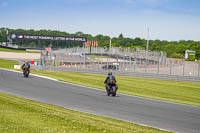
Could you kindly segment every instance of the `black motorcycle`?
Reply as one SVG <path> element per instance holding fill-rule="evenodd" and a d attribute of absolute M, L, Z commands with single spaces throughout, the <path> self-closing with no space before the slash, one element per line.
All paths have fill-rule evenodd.
<path fill-rule="evenodd" d="M 116 96 L 116 93 L 118 88 L 115 81 L 113 81 L 107 85 L 109 86 L 107 87 L 106 88 L 107 94 L 109 97 L 112 93 L 112 96 Z"/>
<path fill-rule="evenodd" d="M 28 78 L 29 76 L 29 67 L 28 66 L 24 66 L 23 72 L 24 76 L 24 77 Z"/>

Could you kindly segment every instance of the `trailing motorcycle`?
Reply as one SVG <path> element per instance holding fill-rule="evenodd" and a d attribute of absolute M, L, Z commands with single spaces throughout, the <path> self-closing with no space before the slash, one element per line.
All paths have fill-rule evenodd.
<path fill-rule="evenodd" d="M 109 97 L 112 93 L 112 96 L 116 96 L 116 93 L 118 89 L 118 87 L 115 81 L 112 81 L 112 82 L 108 84 L 106 88 L 107 94 Z"/>

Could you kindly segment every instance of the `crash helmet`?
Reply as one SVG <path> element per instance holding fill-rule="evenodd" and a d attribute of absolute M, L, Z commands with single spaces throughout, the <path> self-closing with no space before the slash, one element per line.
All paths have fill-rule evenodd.
<path fill-rule="evenodd" d="M 109 72 L 108 75 L 112 75 L 112 72 Z"/>

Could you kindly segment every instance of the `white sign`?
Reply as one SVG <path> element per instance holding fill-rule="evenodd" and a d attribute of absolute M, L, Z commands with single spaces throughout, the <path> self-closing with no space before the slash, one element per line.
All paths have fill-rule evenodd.
<path fill-rule="evenodd" d="M 20 65 L 14 65 L 14 69 L 18 69 L 19 70 L 20 69 Z"/>

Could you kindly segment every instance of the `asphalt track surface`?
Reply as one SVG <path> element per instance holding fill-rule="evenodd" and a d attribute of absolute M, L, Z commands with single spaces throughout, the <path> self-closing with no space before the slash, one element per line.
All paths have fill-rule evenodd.
<path fill-rule="evenodd" d="M 200 108 L 198 107 L 190 106 L 159 101 L 137 97 L 119 94 L 115 97 L 108 97 L 104 91 L 75 85 L 56 81 L 39 77 L 31 75 L 30 78 L 24 78 L 22 73 L 13 72 L 5 70 L 0 70 L 0 92 L 4 92 L 18 96 L 24 97 L 38 101 L 56 105 L 84 112 L 96 114 L 110 117 L 154 127 L 171 131 L 185 133 L 200 133 Z"/>

